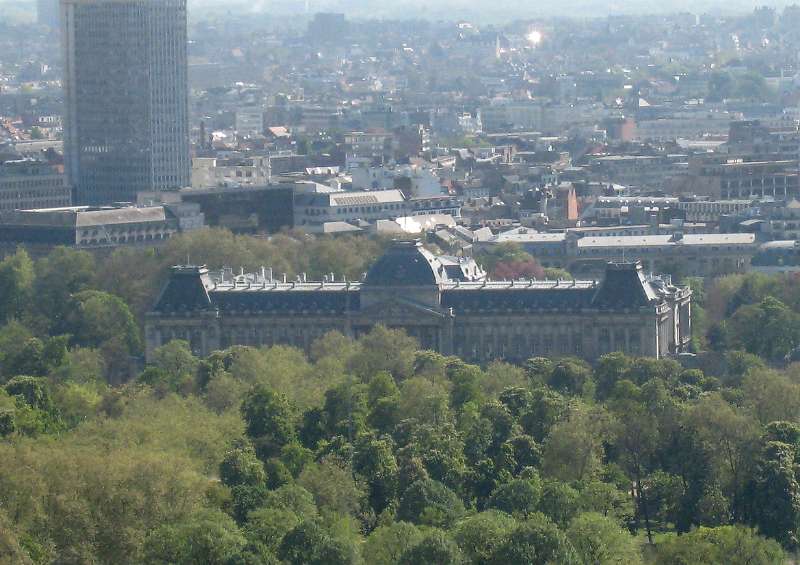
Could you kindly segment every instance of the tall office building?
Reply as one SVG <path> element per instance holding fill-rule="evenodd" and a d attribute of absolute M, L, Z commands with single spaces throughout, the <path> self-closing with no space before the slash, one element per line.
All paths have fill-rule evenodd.
<path fill-rule="evenodd" d="M 70 181 L 75 190 L 75 204 L 104 204 L 135 200 L 139 191 L 166 191 L 190 185 L 190 169 L 188 115 L 186 0 L 61 0 L 62 33 L 64 50 L 66 109 L 65 140 L 66 166 Z"/>

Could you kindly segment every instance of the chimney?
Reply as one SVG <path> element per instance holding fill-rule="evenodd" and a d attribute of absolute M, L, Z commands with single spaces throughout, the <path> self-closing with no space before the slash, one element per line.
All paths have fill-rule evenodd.
<path fill-rule="evenodd" d="M 651 211 L 649 214 L 648 221 L 649 227 L 655 230 L 657 230 L 659 225 L 658 212 Z"/>

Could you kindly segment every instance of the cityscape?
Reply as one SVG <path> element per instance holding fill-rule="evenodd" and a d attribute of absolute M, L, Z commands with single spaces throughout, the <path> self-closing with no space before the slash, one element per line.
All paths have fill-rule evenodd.
<path fill-rule="evenodd" d="M 787 565 L 800 563 L 800 12 L 800 6 L 698 3 L 601 4 L 586 0 L 536 7 L 512 0 L 494 4 L 286 0 L 254 3 L 166 0 L 0 0 L 0 565 L 346 565 Z"/>

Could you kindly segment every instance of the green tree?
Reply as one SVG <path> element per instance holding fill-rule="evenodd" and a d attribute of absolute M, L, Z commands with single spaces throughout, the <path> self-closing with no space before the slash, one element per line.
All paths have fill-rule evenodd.
<path fill-rule="evenodd" d="M 578 565 L 581 561 L 570 542 L 554 523 L 544 516 L 540 515 L 533 515 L 527 520 L 519 524 L 503 541 L 492 554 L 489 563 L 499 565 L 527 565 L 532 564 L 565 565 Z"/>
<path fill-rule="evenodd" d="M 798 544 L 798 529 L 800 525 L 800 488 L 795 471 L 795 459 L 797 455 L 795 448 L 785 443 L 770 441 L 763 448 L 757 464 L 750 489 L 751 497 L 748 503 L 750 520 L 756 525 L 763 534 L 780 542 L 787 548 L 795 548 Z"/>
<path fill-rule="evenodd" d="M 397 565 L 400 561 L 402 555 L 407 551 L 418 544 L 424 538 L 424 534 L 415 525 L 405 522 L 396 522 L 388 525 L 380 526 L 371 532 L 364 543 L 362 554 L 365 562 L 376 565 Z"/>
<path fill-rule="evenodd" d="M 304 468 L 313 461 L 314 455 L 312 451 L 304 447 L 298 443 L 291 443 L 284 446 L 281 450 L 280 460 L 291 474 L 293 478 L 298 477 Z"/>
<path fill-rule="evenodd" d="M 17 362 L 16 358 L 23 355 L 24 346 L 29 340 L 34 338 L 33 333 L 26 327 L 18 321 L 13 320 L 0 327 L 0 383 L 17 374 L 16 366 Z"/>
<path fill-rule="evenodd" d="M 546 480 L 542 482 L 541 496 L 539 507 L 540 511 L 561 528 L 566 528 L 574 516 L 578 513 L 580 500 L 580 496 L 577 490 L 570 486 L 569 484 L 553 480 Z"/>
<path fill-rule="evenodd" d="M 18 376 L 7 382 L 5 386 L 5 390 L 9 395 L 18 397 L 27 404 L 32 407 L 47 412 L 52 412 L 54 407 L 50 393 L 49 385 L 47 379 L 28 376 Z"/>
<path fill-rule="evenodd" d="M 434 530 L 426 536 L 414 546 L 406 550 L 401 556 L 399 562 L 400 565 L 415 565 L 423 563 L 442 565 L 457 565 L 463 562 L 461 553 L 459 547 L 443 532 L 439 530 Z"/>
<path fill-rule="evenodd" d="M 370 506 L 378 514 L 388 507 L 397 496 L 398 482 L 398 465 L 393 453 L 391 440 L 380 440 L 367 436 L 363 436 L 356 441 L 354 447 L 353 470 L 359 474 L 368 486 Z"/>
<path fill-rule="evenodd" d="M 540 387 L 533 390 L 529 408 L 520 418 L 520 423 L 524 430 L 538 442 L 542 442 L 548 435 L 555 424 L 566 415 L 569 405 L 568 400 L 562 395 L 546 387 Z"/>
<path fill-rule="evenodd" d="M 35 267 L 36 277 L 34 287 L 36 299 L 35 305 L 38 311 L 49 320 L 51 333 L 65 333 L 68 329 L 66 323 L 72 295 L 89 289 L 93 282 L 97 267 L 93 255 L 86 251 L 60 246 L 52 250 L 48 255 L 37 261 Z"/>
<path fill-rule="evenodd" d="M 358 350 L 358 346 L 357 342 L 341 333 L 336 331 L 330 331 L 312 343 L 309 356 L 312 361 L 316 363 L 327 358 L 334 358 L 340 361 L 344 367 L 348 359 Z"/>
<path fill-rule="evenodd" d="M 265 507 L 288 510 L 303 520 L 309 520 L 313 519 L 317 516 L 318 512 L 313 496 L 309 491 L 297 484 L 287 484 L 267 493 L 264 505 Z"/>
<path fill-rule="evenodd" d="M 464 453 L 465 447 L 464 440 L 452 424 L 426 424 L 420 425 L 412 420 L 407 420 L 400 423 L 395 430 L 394 438 L 398 446 L 397 455 L 398 461 L 401 466 L 409 460 L 416 459 L 423 463 L 426 472 L 431 478 L 444 484 L 449 488 L 456 491 L 460 491 L 467 469 Z M 403 474 L 401 469 L 401 484 Z"/>
<path fill-rule="evenodd" d="M 648 540 L 652 545 L 652 531 L 650 519 L 650 510 L 647 501 L 647 493 L 643 481 L 652 464 L 658 445 L 660 435 L 658 422 L 640 403 L 633 401 L 625 401 L 619 403 L 615 409 L 618 421 L 616 442 L 619 450 L 621 461 L 633 483 L 636 502 L 636 519 L 637 525 L 640 518 L 644 520 Z"/>
<path fill-rule="evenodd" d="M 244 549 L 247 541 L 231 518 L 218 510 L 205 510 L 183 521 L 173 525 L 164 525 L 155 530 L 147 539 L 145 551 L 148 563 L 170 565 L 194 565 L 200 563 L 211 565 L 226 565 Z"/>
<path fill-rule="evenodd" d="M 454 528 L 454 537 L 468 561 L 475 564 L 487 563 L 497 548 L 517 525 L 517 521 L 506 513 L 494 510 L 488 510 L 468 517 L 458 522 Z"/>
<path fill-rule="evenodd" d="M 498 265 L 511 264 L 528 263 L 533 262 L 533 257 L 522 249 L 521 245 L 511 242 L 507 242 L 499 245 L 492 246 L 478 255 L 476 259 L 489 273 L 493 273 L 497 269 Z"/>
<path fill-rule="evenodd" d="M 526 377 L 532 385 L 541 385 L 547 383 L 550 379 L 554 368 L 554 364 L 550 359 L 542 357 L 536 357 L 528 359 L 525 363 L 524 368 Z"/>
<path fill-rule="evenodd" d="M 619 519 L 632 515 L 630 498 L 625 490 L 628 482 L 624 477 L 622 486 L 599 480 L 591 480 L 580 483 L 580 490 L 579 507 L 581 511 L 598 513 L 604 516 L 608 516 Z"/>
<path fill-rule="evenodd" d="M 367 403 L 367 386 L 352 379 L 336 385 L 325 392 L 324 419 L 327 425 L 327 432 L 328 436 L 341 435 L 347 438 L 352 442 L 358 434 L 365 430 L 367 417 L 369 411 Z"/>
<path fill-rule="evenodd" d="M 715 565 L 723 563 L 734 565 L 780 565 L 786 562 L 786 556 L 778 543 L 760 536 L 755 530 L 739 525 L 714 528 L 700 528 L 690 533 L 679 536 L 672 535 L 666 536 L 656 546 L 655 564 L 660 565 Z"/>
<path fill-rule="evenodd" d="M 50 369 L 49 378 L 55 382 L 85 384 L 102 384 L 105 371 L 105 362 L 102 356 L 96 349 L 76 347 L 66 352 L 64 359 L 56 366 Z"/>
<path fill-rule="evenodd" d="M 247 384 L 235 378 L 226 371 L 220 371 L 213 376 L 210 381 L 206 384 L 204 400 L 209 407 L 219 413 L 221 413 L 231 408 L 240 408 L 243 400 L 249 388 Z"/>
<path fill-rule="evenodd" d="M 744 377 L 741 388 L 744 403 L 763 425 L 773 421 L 794 421 L 800 417 L 800 385 L 792 382 L 783 374 L 775 370 L 752 370 Z"/>
<path fill-rule="evenodd" d="M 444 485 L 435 480 L 427 480 L 420 480 L 410 485 L 401 498 L 397 513 L 398 519 L 418 524 L 442 527 L 449 526 L 464 513 L 463 503 L 453 492 Z"/>
<path fill-rule="evenodd" d="M 397 379 L 403 379 L 409 377 L 413 372 L 415 353 L 418 348 L 418 344 L 416 340 L 406 335 L 403 330 L 393 330 L 379 325 L 359 339 L 359 350 L 349 359 L 349 369 L 355 374 L 365 379 L 369 379 L 381 371 L 387 371 Z"/>
<path fill-rule="evenodd" d="M 421 423 L 437 426 L 450 420 L 448 383 L 443 379 L 437 381 L 422 377 L 412 377 L 402 382 L 398 408 L 401 414 L 407 418 L 412 418 Z"/>
<path fill-rule="evenodd" d="M 446 370 L 447 376 L 452 385 L 450 393 L 450 402 L 455 409 L 459 409 L 469 402 L 478 402 L 482 397 L 481 383 L 485 376 L 479 366 L 471 365 L 458 361 L 448 365 Z"/>
<path fill-rule="evenodd" d="M 585 361 L 574 358 L 563 358 L 556 362 L 547 382 L 554 389 L 564 394 L 575 395 L 583 395 L 593 391 L 592 386 L 593 386 L 591 369 Z"/>
<path fill-rule="evenodd" d="M 300 523 L 301 519 L 293 511 L 283 508 L 260 507 L 248 513 L 244 528 L 244 533 L 250 543 L 264 544 L 272 553 L 277 551 L 285 535 Z"/>
<path fill-rule="evenodd" d="M 594 375 L 597 385 L 597 394 L 599 398 L 606 398 L 610 394 L 617 382 L 626 377 L 631 365 L 631 359 L 621 352 L 613 352 L 601 356 L 594 371 Z"/>
<path fill-rule="evenodd" d="M 85 384 L 74 382 L 70 382 L 53 387 L 53 399 L 54 409 L 64 424 L 70 427 L 75 427 L 81 423 L 90 421 L 99 413 L 103 388 L 95 384 Z"/>
<path fill-rule="evenodd" d="M 294 424 L 295 416 L 294 410 L 284 396 L 273 392 L 263 385 L 256 385 L 247 395 L 242 405 L 242 414 L 245 421 L 247 434 L 252 439 L 260 458 L 264 460 L 280 453 L 280 449 L 285 445 L 295 441 L 296 435 Z"/>
<path fill-rule="evenodd" d="M 239 485 L 257 486 L 265 484 L 266 479 L 263 464 L 257 457 L 253 446 L 248 442 L 238 442 L 231 449 L 227 451 L 220 465 L 220 479 L 225 486 L 233 487 Z"/>
<path fill-rule="evenodd" d="M 501 485 L 493 492 L 489 503 L 491 507 L 511 515 L 524 518 L 534 513 L 538 507 L 542 492 L 542 486 L 536 475 L 530 479 L 514 479 Z"/>
<path fill-rule="evenodd" d="M 733 335 L 734 346 L 771 360 L 780 360 L 800 342 L 800 317 L 781 301 L 769 295 L 758 304 L 746 305 L 739 308 L 730 319 L 729 328 Z"/>
<path fill-rule="evenodd" d="M 152 365 L 166 372 L 171 382 L 177 390 L 192 388 L 199 366 L 199 361 L 193 354 L 188 342 L 181 340 L 171 340 L 171 341 L 155 349 L 152 355 Z"/>
<path fill-rule="evenodd" d="M 720 102 L 732 96 L 734 89 L 734 81 L 729 73 L 717 71 L 710 75 L 709 82 L 709 89 L 708 100 L 712 102 Z"/>
<path fill-rule="evenodd" d="M 741 506 L 741 494 L 747 477 L 751 475 L 760 429 L 757 421 L 742 410 L 726 402 L 720 395 L 714 394 L 700 399 L 686 414 L 687 424 L 695 430 L 698 439 L 702 444 L 704 452 L 711 458 L 711 467 L 714 471 L 714 481 L 721 486 L 724 495 L 732 501 L 731 508 L 734 518 L 740 516 Z"/>
<path fill-rule="evenodd" d="M 552 428 L 545 444 L 543 452 L 543 470 L 546 475 L 566 481 L 581 480 L 593 474 L 601 466 L 603 454 L 603 445 L 611 438 L 612 420 L 607 411 L 599 407 L 576 404 L 570 408 L 566 418 L 555 424 Z"/>
<path fill-rule="evenodd" d="M 40 338 L 32 337 L 24 341 L 20 348 L 6 356 L 4 369 L 9 376 L 22 374 L 40 377 L 45 376 L 49 370 L 45 358 L 44 349 L 44 344 Z"/>
<path fill-rule="evenodd" d="M 623 530 L 615 520 L 597 513 L 583 513 L 573 519 L 566 533 L 568 538 L 576 550 L 583 563 L 601 565 L 635 565 L 642 562 L 641 556 L 635 540 L 628 532 Z"/>
<path fill-rule="evenodd" d="M 100 347 L 113 338 L 118 338 L 125 347 L 128 354 L 134 354 L 140 350 L 141 344 L 136 324 L 132 314 L 123 300 L 111 294 L 95 290 L 84 290 L 73 295 L 66 328 L 68 333 L 72 334 L 75 344 L 86 347 Z"/>
<path fill-rule="evenodd" d="M 319 525 L 313 522 L 306 521 L 296 526 L 285 535 L 279 547 L 277 555 L 281 560 L 291 565 L 345 565 L 351 563 L 351 550 L 343 542 L 332 537 Z"/>
<path fill-rule="evenodd" d="M 34 265 L 29 255 L 23 248 L 19 248 L 14 254 L 8 256 L 0 262 L 0 322 L 4 322 L 10 319 L 21 317 L 30 304 L 35 278 Z"/>
<path fill-rule="evenodd" d="M 364 489 L 354 479 L 351 471 L 342 467 L 331 461 L 324 460 L 320 463 L 306 466 L 298 479 L 297 483 L 312 494 L 318 508 L 327 512 L 354 516 L 358 514 L 362 506 L 365 496 Z"/>
<path fill-rule="evenodd" d="M 757 101 L 768 101 L 771 97 L 771 93 L 763 76 L 756 72 L 748 72 L 736 77 L 734 93 L 736 97 Z"/>
<path fill-rule="evenodd" d="M 34 561 L 30 557 L 20 540 L 20 536 L 15 530 L 14 525 L 1 510 L 0 513 L 0 563 L 16 564 L 23 565 L 33 565 Z"/>

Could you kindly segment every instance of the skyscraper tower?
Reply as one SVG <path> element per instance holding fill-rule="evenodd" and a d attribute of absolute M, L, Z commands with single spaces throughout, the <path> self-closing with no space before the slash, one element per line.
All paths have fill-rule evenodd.
<path fill-rule="evenodd" d="M 65 161 L 76 204 L 104 204 L 135 200 L 139 191 L 167 191 L 190 185 L 188 113 L 186 0 L 61 0 L 62 33 L 65 67 Z"/>

